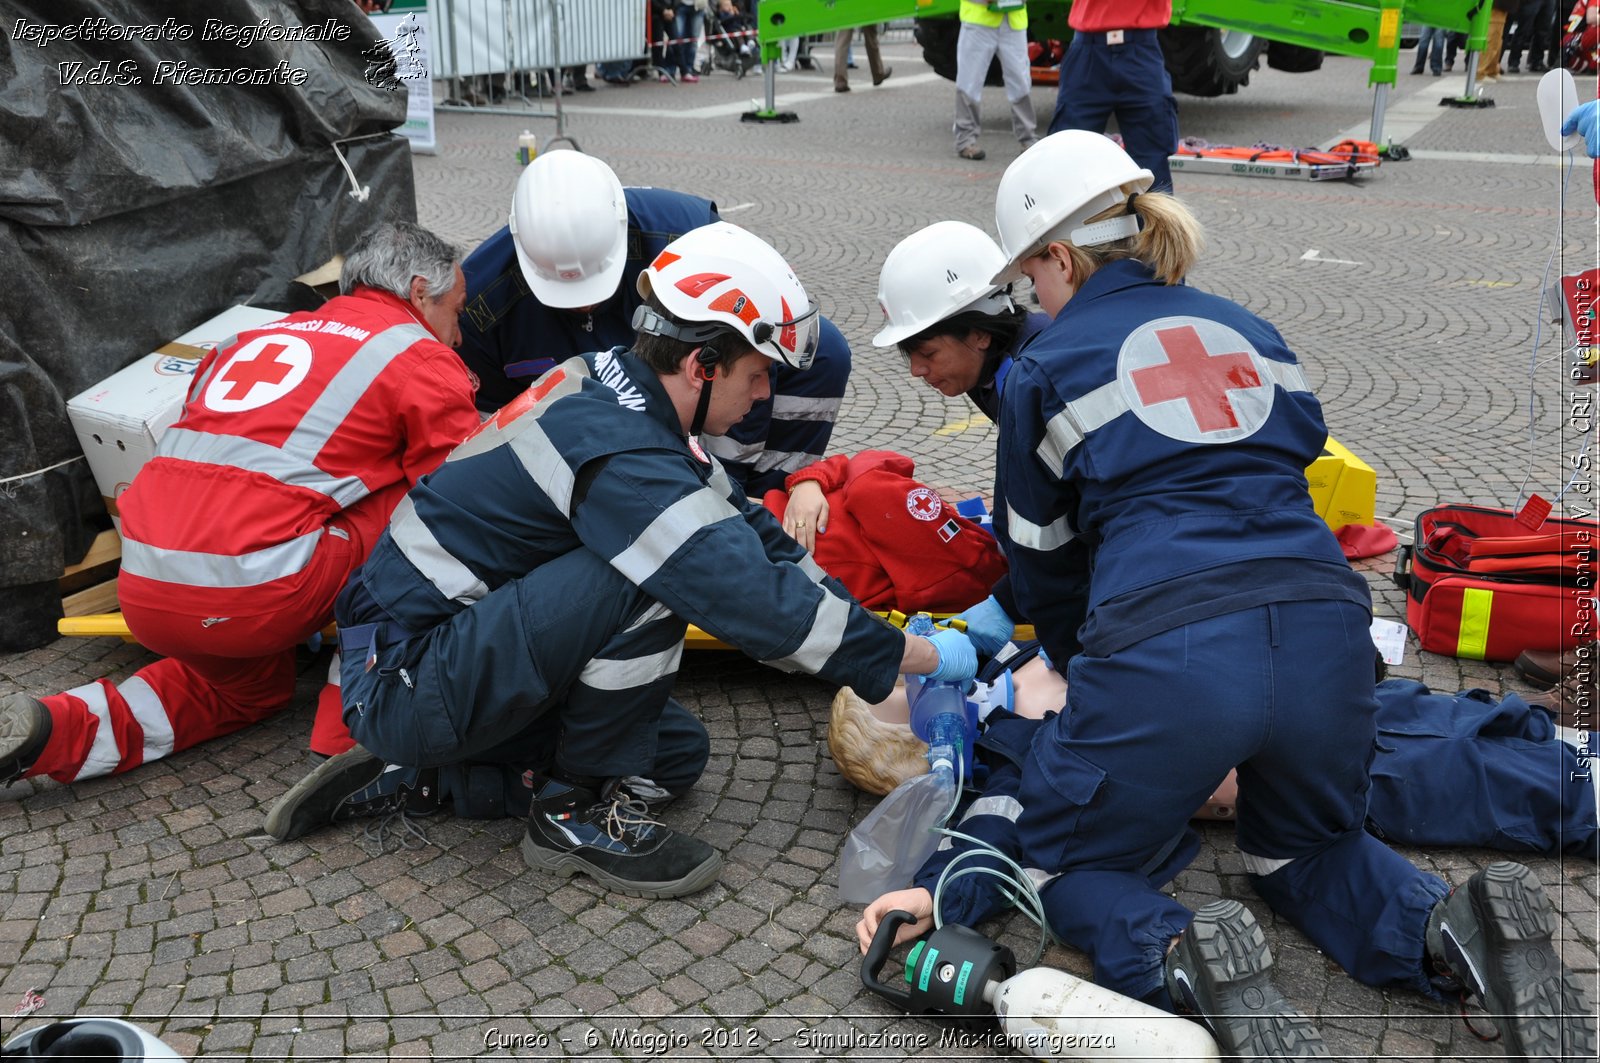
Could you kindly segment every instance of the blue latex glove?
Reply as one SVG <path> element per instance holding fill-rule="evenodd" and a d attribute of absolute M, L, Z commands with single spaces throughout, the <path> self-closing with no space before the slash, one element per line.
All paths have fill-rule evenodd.
<path fill-rule="evenodd" d="M 965 633 L 943 627 L 927 637 L 939 654 L 939 666 L 927 675 L 930 680 L 966 683 L 975 677 L 977 670 L 977 655 L 971 639 Z"/>
<path fill-rule="evenodd" d="M 1600 101 L 1592 101 L 1576 108 L 1568 114 L 1560 130 L 1563 136 L 1570 135 L 1575 132 L 1581 133 L 1584 139 L 1587 153 L 1591 158 L 1600 157 Z"/>
<path fill-rule="evenodd" d="M 986 657 L 993 657 L 1011 638 L 1015 629 L 1015 623 L 995 597 L 991 595 L 982 602 L 958 614 L 953 619 L 961 619 L 967 624 L 966 632 L 978 653 Z"/>

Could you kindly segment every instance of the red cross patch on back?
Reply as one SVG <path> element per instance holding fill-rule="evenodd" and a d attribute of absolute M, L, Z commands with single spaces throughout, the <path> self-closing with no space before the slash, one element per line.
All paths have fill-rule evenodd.
<path fill-rule="evenodd" d="M 1214 321 L 1185 317 L 1169 317 L 1146 323 L 1127 337 L 1119 354 L 1118 377 L 1129 407 L 1145 425 L 1165 436 L 1193 443 L 1216 444 L 1247 437 L 1257 431 L 1269 417 L 1274 399 L 1274 381 L 1257 349 L 1238 331 Z"/>
<path fill-rule="evenodd" d="M 299 337 L 285 334 L 272 334 L 254 338 L 231 353 L 206 387 L 203 400 L 206 407 L 219 412 L 236 412 L 261 407 L 286 395 L 305 379 L 311 367 L 312 353 L 309 344 Z"/>

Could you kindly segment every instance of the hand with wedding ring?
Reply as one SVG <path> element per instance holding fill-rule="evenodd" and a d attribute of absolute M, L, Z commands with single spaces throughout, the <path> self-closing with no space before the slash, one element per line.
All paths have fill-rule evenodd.
<path fill-rule="evenodd" d="M 809 551 L 815 549 L 816 535 L 826 533 L 829 509 L 823 490 L 816 481 L 804 481 L 797 484 L 790 493 L 783 521 L 783 530 Z"/>

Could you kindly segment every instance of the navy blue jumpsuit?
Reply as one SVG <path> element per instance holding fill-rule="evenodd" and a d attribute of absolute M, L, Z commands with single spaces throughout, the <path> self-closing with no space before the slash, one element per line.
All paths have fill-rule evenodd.
<path fill-rule="evenodd" d="M 345 722 L 359 743 L 392 763 L 424 767 L 480 762 L 549 763 L 583 776 L 652 778 L 670 791 L 686 790 L 705 762 L 705 732 L 677 737 L 674 763 L 660 763 L 662 732 L 685 731 L 685 721 L 663 721 L 689 621 L 761 661 L 886 697 L 902 662 L 904 635 L 853 601 L 763 509 L 750 503 L 715 462 L 691 446 L 658 377 L 631 353 L 620 349 L 566 360 L 491 419 L 413 489 L 335 606 L 342 637 L 342 690 Z"/>
<path fill-rule="evenodd" d="M 1303 473 L 1328 436 L 1318 403 L 1276 329 L 1228 301 L 1185 286 L 1164 286 L 1138 261 L 1115 261 L 1092 273 L 1051 324 L 1022 351 L 1005 382 L 997 464 L 997 536 L 1006 549 L 1016 601 L 1054 660 L 1068 662 L 1069 710 L 1037 730 L 1021 765 L 1015 825 L 1019 843 L 1058 901 L 1057 933 L 1093 957 L 1097 981 L 1128 996 L 1166 1004 L 1161 965 L 1171 939 L 1187 927 L 1193 914 L 1152 885 L 1151 876 L 1232 766 L 1239 766 L 1238 846 L 1259 893 L 1357 978 L 1369 984 L 1403 983 L 1428 993 L 1423 940 L 1428 912 L 1447 889 L 1363 830 L 1375 735 L 1369 590 L 1312 506 Z"/>
<path fill-rule="evenodd" d="M 629 213 L 627 257 L 618 291 L 587 313 L 545 307 L 527 288 L 508 226 L 491 236 L 462 262 L 469 295 L 461 320 L 460 356 L 478 381 L 477 405 L 483 413 L 498 410 L 549 368 L 573 356 L 633 344 L 632 314 L 640 302 L 635 278 L 666 245 L 689 230 L 720 220 L 713 201 L 675 191 L 631 186 L 624 191 Z M 757 404 L 726 436 L 705 436 L 704 444 L 748 495 L 756 497 L 782 485 L 787 474 L 824 457 L 852 367 L 848 342 L 824 316 L 813 366 L 803 372 L 773 363 L 771 397 Z"/>

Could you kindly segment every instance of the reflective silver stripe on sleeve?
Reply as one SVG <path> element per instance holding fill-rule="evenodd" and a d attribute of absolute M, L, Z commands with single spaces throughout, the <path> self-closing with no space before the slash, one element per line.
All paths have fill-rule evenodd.
<path fill-rule="evenodd" d="M 142 678 L 135 676 L 118 685 L 118 692 L 124 699 L 143 733 L 142 764 L 163 758 L 174 749 L 175 737 L 171 721 L 155 690 Z"/>
<path fill-rule="evenodd" d="M 815 560 L 811 552 L 806 552 L 797 564 L 813 583 L 821 584 L 827 578 L 827 574 Z"/>
<path fill-rule="evenodd" d="M 983 796 L 973 801 L 960 821 L 964 823 L 976 817 L 990 815 L 1001 817 L 1011 822 L 1016 822 L 1022 811 L 1022 806 L 1014 796 Z"/>
<path fill-rule="evenodd" d="M 764 443 L 758 442 L 744 444 L 729 436 L 703 435 L 700 440 L 706 450 L 721 460 L 747 463 L 764 451 Z"/>
<path fill-rule="evenodd" d="M 227 555 L 159 548 L 123 536 L 122 570 L 141 577 L 193 586 L 216 588 L 236 588 L 256 586 L 300 572 L 310 561 L 323 532 L 321 528 L 283 543 L 241 555 Z"/>
<path fill-rule="evenodd" d="M 416 511 L 414 503 L 408 494 L 398 505 L 391 519 L 389 532 L 397 547 L 425 579 L 445 598 L 468 606 L 482 598 L 489 592 L 486 584 L 472 573 L 464 564 L 441 545 Z"/>
<path fill-rule="evenodd" d="M 1075 533 L 1070 529 L 1068 517 L 1064 515 L 1047 525 L 1039 525 L 1021 516 L 1008 503 L 1007 510 L 1007 536 L 1013 544 L 1041 552 L 1047 552 L 1065 545 L 1075 539 Z"/>
<path fill-rule="evenodd" d="M 510 447 L 532 479 L 564 516 L 570 517 L 572 496 L 575 480 L 574 473 L 537 421 L 531 420 L 510 441 Z"/>
<path fill-rule="evenodd" d="M 638 689 L 677 671 L 683 649 L 682 640 L 669 649 L 647 656 L 618 660 L 595 658 L 590 660 L 579 673 L 578 682 L 593 689 L 618 691 Z"/>
<path fill-rule="evenodd" d="M 1259 856 L 1241 851 L 1240 855 L 1242 864 L 1247 873 L 1258 876 L 1270 875 L 1291 863 L 1293 859 L 1276 859 Z"/>
<path fill-rule="evenodd" d="M 637 586 L 641 586 L 699 530 L 739 513 L 726 498 L 719 497 L 710 487 L 702 487 L 672 504 L 660 513 L 631 545 L 612 559 L 612 565 Z"/>
<path fill-rule="evenodd" d="M 726 498 L 738 508 L 738 504 L 742 502 L 745 497 L 741 489 L 736 488 L 719 460 L 713 458 L 712 468 L 708 481 L 708 486 L 721 496 Z"/>
<path fill-rule="evenodd" d="M 157 451 L 162 456 L 193 463 L 231 467 L 268 476 L 281 483 L 318 492 L 335 501 L 342 510 L 370 493 L 364 482 L 357 476 L 333 477 L 310 462 L 310 455 L 302 456 L 274 446 L 243 437 L 199 432 L 189 429 L 171 428 L 163 435 Z"/>
<path fill-rule="evenodd" d="M 787 472 L 794 472 L 822 458 L 821 453 L 812 453 L 804 451 L 778 451 L 767 448 L 758 458 L 754 464 L 756 471 L 765 472 L 777 469 Z"/>
<path fill-rule="evenodd" d="M 1267 366 L 1268 372 L 1276 383 L 1289 392 L 1303 391 L 1308 392 L 1312 390 L 1304 374 L 1302 367 L 1297 364 L 1282 362 L 1263 357 L 1261 361 Z"/>
<path fill-rule="evenodd" d="M 1047 424 L 1045 436 L 1035 453 L 1051 472 L 1058 476 L 1062 473 L 1066 457 L 1089 433 L 1104 425 L 1130 408 L 1118 380 L 1113 380 L 1066 404 Z"/>
<path fill-rule="evenodd" d="M 792 396 L 779 394 L 773 396 L 772 420 L 801 421 L 834 421 L 842 402 L 842 396 L 830 397 L 814 397 Z"/>
<path fill-rule="evenodd" d="M 851 604 L 824 590 L 809 632 L 803 642 L 794 652 L 783 658 L 765 662 L 786 671 L 797 670 L 814 675 L 822 669 L 842 643 L 849 620 Z"/>
<path fill-rule="evenodd" d="M 313 457 L 319 453 L 369 390 L 376 379 L 396 357 L 417 342 L 431 338 L 431 334 L 418 324 L 406 323 L 385 329 L 364 342 L 326 385 L 285 441 L 283 449 Z"/>
<path fill-rule="evenodd" d="M 1048 872 L 1038 868 L 1027 867 L 1022 870 L 1033 884 L 1036 890 L 1042 889 L 1050 882 L 1059 876 L 1059 873 Z"/>

